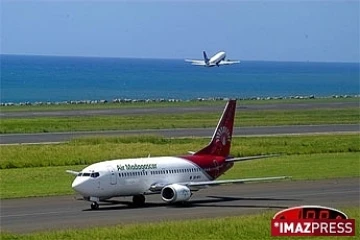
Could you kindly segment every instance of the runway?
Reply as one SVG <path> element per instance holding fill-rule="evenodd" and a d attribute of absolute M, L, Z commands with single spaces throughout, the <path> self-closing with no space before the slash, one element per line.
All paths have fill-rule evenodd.
<path fill-rule="evenodd" d="M 43 133 L 17 134 L 0 134 L 0 144 L 24 144 L 47 143 L 55 143 L 69 141 L 74 138 L 84 137 L 103 136 L 146 135 L 157 135 L 169 138 L 182 137 L 211 137 L 213 133 L 213 128 L 189 128 L 185 129 L 159 129 L 137 130 L 94 131 Z M 8 112 L 0 112 L 0 118 L 21 118 L 44 117 L 96 116 L 105 115 L 121 115 L 154 114 L 167 114 L 199 112 L 221 112 L 223 109 L 223 105 L 216 105 L 214 106 L 186 107 L 172 107 L 154 108 L 150 107 L 134 108 L 103 109 L 85 110 L 40 111 Z M 286 126 L 243 127 L 234 128 L 234 135 L 241 136 L 292 134 L 340 133 L 360 132 L 359 124 L 330 124 L 328 125 L 308 125 Z M 237 112 L 255 111 L 262 110 L 272 110 L 327 109 L 338 109 L 360 107 L 357 98 L 348 102 L 339 102 L 317 103 L 304 101 L 297 103 L 259 104 L 241 104 L 240 100 L 237 106 Z"/>
<path fill-rule="evenodd" d="M 91 211 L 89 202 L 76 200 L 75 196 L 66 196 L 1 200 L 1 230 L 19 233 L 25 233 L 57 229 L 80 228 L 135 223 L 148 223 L 157 221 L 191 219 L 210 218 L 228 216 L 235 216 L 259 212 L 269 209 L 278 210 L 293 206 L 308 204 L 315 205 L 322 205 L 330 207 L 359 206 L 360 183 L 358 178 L 310 181 L 287 181 L 267 183 L 261 183 L 230 185 L 214 187 L 195 192 L 188 204 L 179 206 L 171 206 L 162 202 L 159 195 L 147 196 L 147 203 L 145 207 L 133 208 L 129 205 L 131 198 L 119 198 L 116 205 L 108 203 L 101 205 L 99 210 Z"/>
<path fill-rule="evenodd" d="M 211 137 L 215 128 L 187 128 L 185 129 L 159 129 L 137 130 L 126 130 L 104 131 L 70 132 L 46 133 L 22 134 L 0 134 L 0 144 L 24 144 L 47 143 L 55 143 L 69 141 L 75 138 L 101 136 L 114 137 L 134 135 L 156 135 L 169 138 L 188 137 Z M 282 135 L 305 134 L 316 134 L 339 133 L 343 133 L 360 132 L 360 128 L 358 124 L 336 124 L 330 125 L 309 125 L 287 126 L 275 126 L 253 127 L 240 127 L 234 128 L 234 136 L 253 136 Z"/>

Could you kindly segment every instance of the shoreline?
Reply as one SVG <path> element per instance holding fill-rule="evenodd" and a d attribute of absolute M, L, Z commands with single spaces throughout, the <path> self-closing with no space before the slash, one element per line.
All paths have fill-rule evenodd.
<path fill-rule="evenodd" d="M 0 107 L 19 106 L 32 106 L 65 105 L 96 105 L 100 104 L 104 105 L 109 104 L 121 104 L 144 103 L 159 103 L 190 102 L 216 101 L 227 101 L 231 98 L 223 97 L 212 97 L 204 98 L 201 97 L 193 99 L 183 99 L 167 98 L 141 99 L 119 98 L 115 98 L 111 100 L 107 99 L 85 100 L 78 100 L 56 101 L 45 101 L 47 102 L 40 101 L 32 102 L 28 101 L 24 102 L 0 102 Z M 331 99 L 354 98 L 359 98 L 360 96 L 359 94 L 355 95 L 348 95 L 343 95 L 319 96 L 312 95 L 308 95 L 302 96 L 303 95 L 292 96 L 256 97 L 240 98 L 236 98 L 237 100 L 244 101 L 284 100 L 288 100 L 295 99 L 299 100 L 304 99 Z"/>

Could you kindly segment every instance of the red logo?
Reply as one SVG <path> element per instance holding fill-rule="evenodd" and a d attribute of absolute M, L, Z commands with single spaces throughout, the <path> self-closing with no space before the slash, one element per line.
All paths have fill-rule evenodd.
<path fill-rule="evenodd" d="M 289 208 L 276 213 L 271 222 L 271 235 L 274 236 L 355 236 L 355 219 L 348 219 L 346 214 L 336 209 L 320 206 L 306 205 L 308 206 L 301 206 Z"/>

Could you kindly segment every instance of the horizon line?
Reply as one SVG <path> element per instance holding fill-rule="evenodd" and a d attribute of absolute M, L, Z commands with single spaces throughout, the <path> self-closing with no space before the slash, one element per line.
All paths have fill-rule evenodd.
<path fill-rule="evenodd" d="M 67 58 L 89 58 L 122 59 L 129 59 L 150 60 L 184 60 L 187 58 L 177 58 L 155 57 L 130 57 L 126 56 L 122 57 L 118 56 L 96 56 L 90 55 L 90 56 L 68 55 L 60 55 L 38 54 L 22 54 L 4 53 L 0 53 L 0 56 L 6 55 L 9 56 L 15 56 L 36 57 L 57 57 L 62 58 L 60 57 Z M 242 61 L 247 62 L 282 62 L 303 63 L 337 63 L 360 64 L 360 59 L 358 62 L 342 61 L 322 61 L 314 60 L 316 61 L 306 60 L 260 60 L 254 59 L 250 60 L 249 59 L 245 60 L 240 60 L 240 65 Z"/>

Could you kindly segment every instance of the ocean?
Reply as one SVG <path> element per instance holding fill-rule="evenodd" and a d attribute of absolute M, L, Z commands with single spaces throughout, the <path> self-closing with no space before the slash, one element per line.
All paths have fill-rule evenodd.
<path fill-rule="evenodd" d="M 137 59 L 115 58 L 67 57 L 35 56 L 1 55 L 1 89 L 0 102 L 54 102 L 76 100 L 104 100 L 111 101 L 115 99 L 177 99 L 184 100 L 200 98 L 222 97 L 237 98 L 308 96 L 325 97 L 335 95 L 359 95 L 360 63 L 329 63 L 244 61 L 236 65 L 209 68 L 193 66 L 181 59 Z"/>

